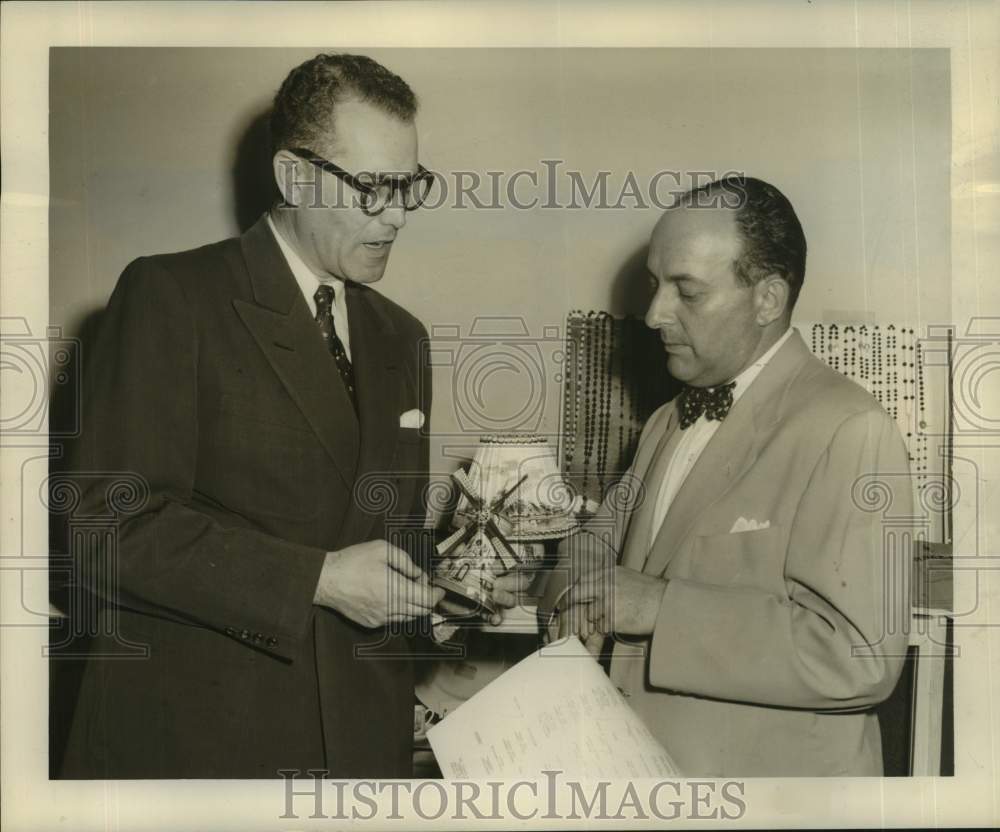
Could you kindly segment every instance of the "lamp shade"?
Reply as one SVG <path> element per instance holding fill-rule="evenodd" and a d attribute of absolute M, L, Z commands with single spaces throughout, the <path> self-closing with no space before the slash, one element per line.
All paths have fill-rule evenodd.
<path fill-rule="evenodd" d="M 481 499 L 483 505 L 489 505 L 510 491 L 509 497 L 495 511 L 496 526 L 511 541 L 534 541 L 563 538 L 578 528 L 577 516 L 583 504 L 583 497 L 575 496 L 565 481 L 558 467 L 555 450 L 542 436 L 515 434 L 511 435 L 488 435 L 481 438 L 467 476 L 468 480 Z M 456 509 L 452 524 L 457 528 L 476 520 L 477 509 L 463 492 Z"/>

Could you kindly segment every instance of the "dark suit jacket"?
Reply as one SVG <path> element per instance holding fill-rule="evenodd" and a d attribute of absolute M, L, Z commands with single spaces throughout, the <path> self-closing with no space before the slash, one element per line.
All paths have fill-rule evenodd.
<path fill-rule="evenodd" d="M 427 332 L 414 317 L 370 288 L 349 284 L 347 300 L 360 415 L 356 417 L 322 336 L 264 219 L 240 237 L 181 253 L 138 259 L 125 270 L 111 298 L 95 348 L 83 358 L 86 373 L 81 470 L 85 514 L 120 509 L 116 542 L 79 553 L 81 582 L 117 604 L 102 609 L 102 627 L 117 619 L 117 633 L 96 638 L 81 685 L 61 775 L 86 778 L 276 777 L 278 768 L 327 768 L 333 777 L 409 777 L 413 687 L 405 637 L 363 628 L 312 602 L 325 552 L 387 535 L 396 521 L 421 526 L 429 448 L 416 429 L 399 428 L 399 416 L 414 407 L 430 414 L 430 378 L 421 376 L 419 353 Z M 117 501 L 113 484 L 123 471 L 141 474 L 149 494 Z M 122 640 L 150 646 L 148 659 L 100 658 L 97 654 L 122 654 Z M 358 647 L 380 643 L 376 655 L 358 655 Z"/>

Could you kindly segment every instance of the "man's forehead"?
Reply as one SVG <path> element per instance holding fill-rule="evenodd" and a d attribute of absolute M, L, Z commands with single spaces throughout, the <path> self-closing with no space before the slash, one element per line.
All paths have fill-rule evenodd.
<path fill-rule="evenodd" d="M 742 244 L 735 218 L 735 210 L 724 208 L 679 207 L 670 210 L 663 215 L 654 229 L 650 245 L 649 263 L 662 269 L 669 265 L 671 271 L 684 264 L 727 262 L 737 258 Z"/>
<path fill-rule="evenodd" d="M 417 160 L 417 136 L 415 124 L 411 121 L 405 121 L 372 104 L 358 100 L 348 99 L 337 104 L 333 117 L 333 128 L 328 143 L 328 151 L 342 166 L 356 170 L 391 172 L 415 172 Z"/>

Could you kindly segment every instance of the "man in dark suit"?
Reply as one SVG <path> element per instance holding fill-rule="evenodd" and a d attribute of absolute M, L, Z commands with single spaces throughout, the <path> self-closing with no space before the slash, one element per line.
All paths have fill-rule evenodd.
<path fill-rule="evenodd" d="M 85 422 L 79 471 L 88 471 L 83 499 L 90 512 L 101 514 L 123 473 L 142 483 L 117 528 L 117 541 L 77 554 L 83 584 L 102 596 L 101 616 L 118 620 L 115 634 L 95 638 L 80 689 L 60 776 L 88 778 L 277 777 L 279 769 L 321 769 L 336 777 L 406 777 L 410 774 L 413 704 L 412 670 L 400 624 L 427 614 L 442 595 L 403 549 L 389 542 L 394 518 L 420 527 L 429 448 L 421 429 L 430 412 L 430 385 L 419 356 L 426 330 L 412 315 L 374 291 L 407 213 L 425 196 L 430 176 L 418 165 L 414 94 L 405 82 L 369 58 L 322 54 L 292 70 L 275 98 L 272 124 L 275 181 L 283 199 L 242 236 L 181 253 L 141 258 L 127 267 L 112 296 L 95 347 L 85 358 Z M 101 658 L 123 642 L 149 646 L 147 659 Z"/>

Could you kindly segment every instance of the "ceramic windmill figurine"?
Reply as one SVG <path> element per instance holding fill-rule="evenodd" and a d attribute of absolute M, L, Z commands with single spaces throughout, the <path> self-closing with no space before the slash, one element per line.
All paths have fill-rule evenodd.
<path fill-rule="evenodd" d="M 483 436 L 468 472 L 460 470 L 451 475 L 461 494 L 452 524 L 458 529 L 437 547 L 440 557 L 435 568 L 433 582 L 447 591 L 449 599 L 497 622 L 499 611 L 492 598 L 493 583 L 496 578 L 515 569 L 535 569 L 543 558 L 542 541 L 564 537 L 577 528 L 582 497 L 574 497 L 559 471 L 553 449 L 542 436 Z"/>

